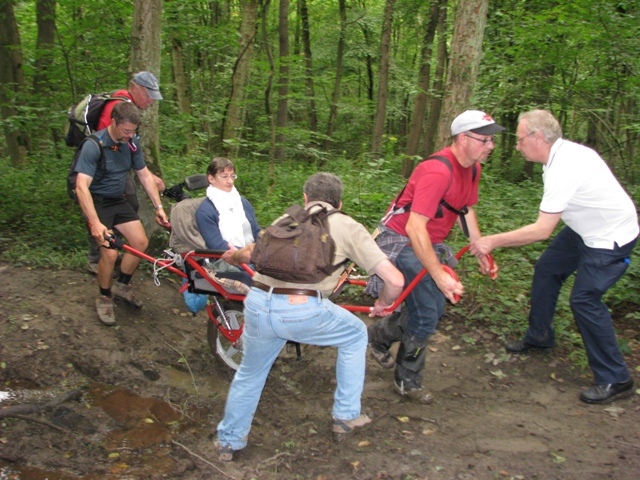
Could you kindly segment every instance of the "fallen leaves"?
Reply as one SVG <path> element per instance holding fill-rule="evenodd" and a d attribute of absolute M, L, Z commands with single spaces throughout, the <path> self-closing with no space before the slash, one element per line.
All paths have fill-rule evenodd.
<path fill-rule="evenodd" d="M 626 411 L 624 408 L 612 406 L 612 407 L 605 408 L 604 411 L 608 413 L 611 417 L 616 418 L 618 418 L 623 415 Z"/>

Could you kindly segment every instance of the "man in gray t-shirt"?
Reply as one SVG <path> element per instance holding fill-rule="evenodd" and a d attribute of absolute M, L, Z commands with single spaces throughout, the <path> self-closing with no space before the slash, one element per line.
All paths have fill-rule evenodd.
<path fill-rule="evenodd" d="M 162 225 L 168 225 L 168 218 L 163 209 L 158 191 L 152 175 L 146 166 L 141 149 L 136 139 L 136 129 L 140 122 L 140 114 L 136 106 L 127 102 L 120 102 L 113 108 L 111 123 L 108 127 L 96 133 L 100 146 L 90 140 L 83 144 L 76 166 L 76 195 L 93 237 L 100 246 L 108 246 L 104 238 L 116 229 L 124 236 L 130 246 L 139 251 L 145 251 L 148 246 L 148 239 L 136 212 L 124 196 L 126 180 L 129 171 L 133 168 L 156 210 L 156 221 Z M 128 253 L 123 256 L 117 281 L 112 285 L 114 268 L 118 255 L 116 250 L 101 247 L 98 268 L 98 281 L 101 295 L 96 299 L 97 315 L 104 325 L 115 325 L 113 297 L 117 296 L 137 308 L 142 308 L 142 303 L 131 291 L 130 281 L 140 262 L 140 258 Z"/>

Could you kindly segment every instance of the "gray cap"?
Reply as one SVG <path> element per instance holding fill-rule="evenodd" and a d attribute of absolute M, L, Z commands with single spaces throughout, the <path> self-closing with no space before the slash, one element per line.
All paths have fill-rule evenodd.
<path fill-rule="evenodd" d="M 134 75 L 133 82 L 141 86 L 146 87 L 150 97 L 155 100 L 162 100 L 163 98 L 159 90 L 159 83 L 156 77 L 150 72 L 146 71 L 142 71 Z"/>

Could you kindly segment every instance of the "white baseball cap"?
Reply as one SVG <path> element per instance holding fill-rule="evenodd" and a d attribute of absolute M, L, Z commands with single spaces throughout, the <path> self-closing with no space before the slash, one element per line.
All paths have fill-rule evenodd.
<path fill-rule="evenodd" d="M 451 135 L 454 136 L 458 135 L 464 132 L 470 131 L 482 135 L 490 135 L 499 133 L 505 130 L 505 127 L 497 124 L 490 115 L 482 111 L 476 110 L 467 110 L 455 118 L 451 125 Z"/>

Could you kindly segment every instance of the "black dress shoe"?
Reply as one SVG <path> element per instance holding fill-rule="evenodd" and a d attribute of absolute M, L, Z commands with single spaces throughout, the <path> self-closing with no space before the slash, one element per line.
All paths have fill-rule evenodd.
<path fill-rule="evenodd" d="M 580 399 L 584 402 L 590 404 L 607 404 L 615 400 L 631 396 L 633 393 L 634 381 L 631 379 L 626 382 L 611 384 L 604 384 L 596 385 L 584 391 L 580 395 Z"/>
<path fill-rule="evenodd" d="M 512 353 L 522 353 L 526 352 L 530 350 L 538 350 L 540 351 L 549 350 L 549 347 L 542 347 L 534 345 L 528 343 L 523 340 L 515 340 L 510 342 L 505 345 L 505 351 Z"/>

